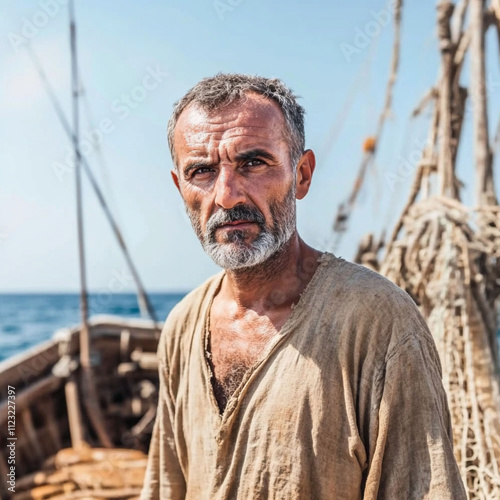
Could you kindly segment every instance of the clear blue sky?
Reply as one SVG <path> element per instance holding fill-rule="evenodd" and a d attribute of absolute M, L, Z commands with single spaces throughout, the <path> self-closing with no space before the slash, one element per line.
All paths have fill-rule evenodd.
<path fill-rule="evenodd" d="M 325 250 L 336 208 L 351 186 L 360 161 L 362 140 L 374 131 L 385 88 L 394 27 L 377 14 L 392 3 L 386 0 L 330 1 L 265 0 L 123 1 L 76 1 L 81 74 L 95 126 L 105 123 L 101 148 L 106 168 L 102 169 L 97 151 L 91 149 L 88 159 L 110 201 L 148 290 L 189 290 L 217 271 L 193 234 L 170 175 L 172 165 L 166 143 L 165 128 L 173 103 L 201 78 L 222 71 L 280 77 L 299 94 L 307 112 L 306 124 L 307 146 L 317 152 L 318 164 L 310 194 L 298 204 L 298 230 L 309 244 Z M 42 61 L 68 116 L 70 112 L 70 83 L 67 14 L 64 0 L 1 0 L 0 35 L 0 291 L 72 291 L 78 289 L 74 174 L 54 165 L 63 165 L 70 146 L 28 57 L 22 37 L 27 39 Z M 438 54 L 435 32 L 435 0 L 409 0 L 404 9 L 400 75 L 395 88 L 394 113 L 386 127 L 376 164 L 361 195 L 360 204 L 337 254 L 351 259 L 361 234 L 392 224 L 405 200 L 411 176 L 398 174 L 399 157 L 408 158 L 426 136 L 428 115 L 409 124 L 409 112 L 437 77 Z M 123 274 L 124 261 L 88 183 L 84 185 L 86 243 L 89 287 L 95 291 L 106 289 L 116 273 Z M 500 102 L 497 44 L 490 33 L 488 40 L 493 48 L 488 57 L 491 101 Z M 460 171 L 464 180 L 471 183 L 470 116 L 464 131 L 467 138 L 461 149 Z M 327 145 L 336 121 L 351 95 L 355 97 L 347 119 L 330 150 Z M 145 79 L 150 90 L 136 89 L 152 71 L 158 80 Z M 82 105 L 82 130 L 91 130 Z M 397 184 L 392 189 L 386 174 L 399 175 Z M 346 44 L 356 47 L 356 51 L 345 57 Z M 134 289 L 131 281 L 125 279 L 123 291 Z M 498 106 L 490 127 L 495 131 Z M 354 41 L 358 33 L 365 33 L 365 40 Z"/>

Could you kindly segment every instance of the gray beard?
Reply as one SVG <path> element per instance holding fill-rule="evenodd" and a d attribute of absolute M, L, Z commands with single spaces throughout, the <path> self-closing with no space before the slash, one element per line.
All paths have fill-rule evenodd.
<path fill-rule="evenodd" d="M 217 265 L 226 270 L 232 270 L 248 268 L 261 264 L 281 250 L 294 234 L 296 227 L 296 204 L 295 199 L 296 187 L 294 182 L 283 201 L 271 203 L 270 208 L 273 224 L 271 228 L 266 226 L 264 217 L 261 212 L 254 208 L 243 206 L 236 206 L 228 210 L 220 209 L 209 218 L 205 231 L 201 229 L 198 214 L 186 207 L 189 216 L 193 227 L 205 251 Z M 225 240 L 222 244 L 216 241 L 215 231 L 219 226 L 237 220 L 245 220 L 256 222 L 260 228 L 260 232 L 252 243 L 245 242 L 247 231 L 234 229 L 225 235 Z"/>

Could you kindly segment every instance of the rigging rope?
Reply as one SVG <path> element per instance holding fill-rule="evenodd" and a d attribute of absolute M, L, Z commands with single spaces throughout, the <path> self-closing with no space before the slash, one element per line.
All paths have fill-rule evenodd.
<path fill-rule="evenodd" d="M 102 179 L 104 185 L 107 198 L 113 208 L 114 216 L 118 223 L 119 222 L 118 209 L 113 194 L 112 186 L 109 175 L 109 169 L 103 153 L 100 140 L 93 141 L 93 147 L 96 153 L 98 163 L 101 169 Z M 90 104 L 80 71 L 80 93 L 84 106 L 84 110 L 86 117 L 88 127 L 90 131 L 96 131 L 95 122 Z"/>
<path fill-rule="evenodd" d="M 85 156 L 81 156 L 81 163 L 86 174 L 110 225 L 135 282 L 138 292 L 138 300 L 141 311 L 146 311 L 149 316 L 156 324 L 158 321 L 154 308 L 145 290 L 137 270 L 130 255 L 126 244 L 122 236 L 122 233 L 109 207 Z M 74 139 L 72 130 L 59 101 L 52 88 L 44 70 L 32 47 L 28 44 L 28 53 L 32 61 L 43 84 L 45 90 L 64 130 L 70 139 Z"/>
<path fill-rule="evenodd" d="M 364 182 L 368 168 L 372 163 L 374 159 L 378 145 L 380 142 L 385 123 L 390 114 L 392 104 L 393 90 L 396 80 L 399 66 L 400 52 L 401 20 L 402 0 L 396 0 L 394 11 L 394 26 L 395 30 L 391 61 L 389 77 L 387 82 L 384 105 L 379 117 L 375 133 L 373 136 L 366 139 L 364 145 L 364 152 L 353 187 L 350 194 L 346 200 L 339 205 L 336 217 L 333 224 L 333 230 L 335 236 L 333 252 L 336 252 L 343 235 L 347 230 L 350 217 L 355 206 L 360 189 Z"/>

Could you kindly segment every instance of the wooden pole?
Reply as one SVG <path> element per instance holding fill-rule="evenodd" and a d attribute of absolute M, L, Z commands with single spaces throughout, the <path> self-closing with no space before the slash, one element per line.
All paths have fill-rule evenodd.
<path fill-rule="evenodd" d="M 463 29 L 467 7 L 468 7 L 469 0 L 460 0 L 455 6 L 453 16 L 451 22 L 451 38 L 454 44 L 458 44 L 463 33 Z"/>
<path fill-rule="evenodd" d="M 80 276 L 80 300 L 81 316 L 80 347 L 81 379 L 84 403 L 90 420 L 99 439 L 104 447 L 112 447 L 112 443 L 107 432 L 98 401 L 91 363 L 90 354 L 90 334 L 88 322 L 88 297 L 86 281 L 86 273 L 84 243 L 82 196 L 81 173 L 81 155 L 79 145 L 79 82 L 76 43 L 76 27 L 74 13 L 74 0 L 69 2 L 70 24 L 71 61 L 73 118 L 73 141 L 75 156 L 75 169 L 77 212 L 78 248 Z"/>
<path fill-rule="evenodd" d="M 148 315 L 156 324 L 158 320 L 154 308 L 144 287 L 141 279 L 129 253 L 128 248 L 122 236 L 121 230 L 112 213 L 101 189 L 86 159 L 79 154 L 79 158 L 84 171 L 94 191 L 114 234 L 135 282 L 137 290 L 138 301 L 142 316 Z M 57 115 L 64 129 L 71 141 L 75 144 L 75 139 L 74 134 L 61 106 L 49 82 L 45 72 L 30 45 L 27 49 Z M 76 140 L 76 145 L 79 150 L 79 146 Z"/>
<path fill-rule="evenodd" d="M 395 86 L 399 68 L 400 56 L 401 20 L 403 0 L 395 0 L 394 7 L 394 37 L 389 75 L 386 86 L 384 104 L 378 119 L 377 125 L 373 139 L 374 143 L 373 147 L 364 151 L 363 157 L 360 164 L 353 188 L 347 200 L 339 205 L 333 227 L 333 231 L 336 235 L 332 250 L 336 252 L 342 236 L 347 230 L 348 221 L 354 209 L 357 197 L 364 182 L 368 168 L 375 158 L 376 150 L 381 140 L 385 124 L 391 113 L 394 86 Z"/>
<path fill-rule="evenodd" d="M 439 145 L 437 168 L 439 183 L 439 194 L 442 196 L 448 196 L 457 199 L 458 195 L 453 165 L 452 142 L 451 108 L 452 96 L 452 73 L 454 46 L 451 37 L 450 21 L 453 11 L 453 4 L 446 0 L 439 2 L 437 6 L 438 16 L 438 34 L 439 38 L 442 64 L 442 70 L 439 88 Z"/>
<path fill-rule="evenodd" d="M 477 176 L 476 194 L 478 206 L 497 204 L 493 180 L 492 157 L 489 141 L 488 128 L 487 99 L 487 92 L 485 76 L 485 35 L 484 14 L 485 0 L 470 0 L 470 15 L 471 37 L 470 47 L 471 69 L 471 89 L 475 164 Z"/>

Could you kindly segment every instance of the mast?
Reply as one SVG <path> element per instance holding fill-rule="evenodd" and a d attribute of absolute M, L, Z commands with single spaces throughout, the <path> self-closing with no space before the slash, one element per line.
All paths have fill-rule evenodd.
<path fill-rule="evenodd" d="M 73 144 L 75 156 L 75 178 L 77 214 L 78 249 L 80 281 L 80 305 L 81 313 L 80 352 L 81 376 L 84 404 L 91 422 L 101 443 L 106 447 L 113 446 L 105 427 L 98 401 L 92 369 L 90 355 L 90 332 L 88 322 L 88 294 L 87 290 L 84 241 L 81 172 L 82 160 L 79 145 L 79 84 L 76 42 L 76 28 L 74 12 L 74 0 L 70 0 L 69 5 L 70 28 L 71 64 L 72 94 L 73 134 Z"/>
<path fill-rule="evenodd" d="M 82 202 L 81 167 L 81 154 L 79 148 L 79 100 L 78 75 L 76 45 L 76 28 L 74 18 L 74 7 L 73 0 L 69 2 L 70 16 L 71 65 L 72 87 L 72 105 L 73 127 L 73 138 L 75 173 L 76 203 L 77 217 L 78 251 L 79 265 L 80 287 L 80 306 L 82 326 L 82 332 L 80 336 L 80 354 L 82 361 L 82 365 L 89 360 L 88 307 L 88 298 L 86 278 L 86 270 L 84 244 L 83 215 Z"/>
<path fill-rule="evenodd" d="M 102 209 L 112 229 L 114 235 L 122 252 L 136 285 L 139 308 L 142 316 L 149 316 L 156 325 L 158 321 L 154 308 L 143 284 L 137 269 L 132 259 L 118 223 L 111 212 L 110 208 L 86 158 L 80 155 L 79 160 Z M 71 126 L 53 89 L 41 64 L 31 46 L 27 46 L 27 50 L 49 98 L 65 132 L 73 143 L 75 139 Z"/>
<path fill-rule="evenodd" d="M 492 157 L 489 141 L 488 132 L 487 93 L 485 77 L 485 24 L 484 20 L 485 12 L 485 0 L 471 0 L 470 7 L 470 20 L 472 31 L 470 44 L 471 58 L 471 76 L 473 131 L 474 135 L 474 150 L 477 178 L 476 195 L 478 206 L 497 204 L 493 182 Z"/>

